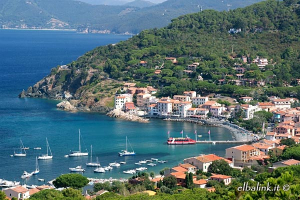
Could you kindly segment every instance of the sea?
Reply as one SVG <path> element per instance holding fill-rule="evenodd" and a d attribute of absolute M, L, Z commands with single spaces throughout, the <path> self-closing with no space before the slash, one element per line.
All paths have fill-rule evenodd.
<path fill-rule="evenodd" d="M 70 63 L 86 52 L 100 46 L 117 43 L 129 39 L 127 35 L 99 34 L 81 34 L 70 31 L 20 30 L 0 30 L 0 179 L 16 181 L 26 184 L 42 185 L 37 179 L 44 179 L 46 183 L 62 174 L 69 173 L 69 169 L 80 165 L 85 169 L 84 176 L 95 178 L 128 178 L 133 175 L 124 174 L 123 171 L 140 167 L 134 164 L 139 161 L 154 158 L 167 161 L 166 163 L 159 163 L 155 166 L 146 166 L 149 172 L 153 171 L 157 176 L 163 168 L 175 166 L 183 162 L 183 159 L 201 154 L 213 153 L 220 156 L 225 156 L 225 149 L 235 144 L 200 144 L 184 146 L 171 146 L 166 144 L 168 130 L 171 136 L 176 137 L 181 136 L 181 131 L 193 139 L 195 130 L 202 136 L 199 140 L 232 140 L 232 135 L 228 130 L 220 127 L 214 127 L 202 126 L 191 123 L 173 122 L 156 119 L 150 119 L 150 123 L 139 123 L 110 118 L 103 114 L 95 113 L 78 112 L 74 113 L 62 111 L 56 108 L 57 101 L 44 99 L 30 98 L 19 99 L 18 95 L 21 91 L 33 85 L 48 74 L 53 67 Z M 21 176 L 24 171 L 31 172 L 36 169 L 36 157 L 46 152 L 46 138 L 47 136 L 53 156 L 53 160 L 38 160 L 40 173 L 22 181 Z M 94 163 L 98 159 L 102 166 L 106 166 L 112 162 L 126 161 L 126 164 L 102 174 L 93 173 L 94 168 L 84 166 L 93 159 Z M 79 128 L 81 133 L 81 149 L 90 151 L 91 144 L 93 148 L 92 157 L 64 157 L 72 150 L 79 150 Z M 119 157 L 118 153 L 125 148 L 125 139 L 127 135 L 129 141 L 128 149 L 136 151 L 136 156 Z M 21 140 L 26 148 L 27 157 L 10 157 L 14 152 L 19 150 Z M 35 150 L 34 147 L 41 147 L 41 150 Z"/>

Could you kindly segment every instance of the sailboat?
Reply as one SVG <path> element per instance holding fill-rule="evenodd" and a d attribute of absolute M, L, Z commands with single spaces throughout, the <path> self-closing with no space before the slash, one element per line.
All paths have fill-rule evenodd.
<path fill-rule="evenodd" d="M 29 172 L 24 171 L 21 177 L 23 179 L 31 177 L 33 174 L 31 173 L 27 173 Z"/>
<path fill-rule="evenodd" d="M 33 175 L 37 175 L 40 171 L 39 170 L 38 159 L 36 156 L 36 167 L 35 171 L 32 172 Z"/>
<path fill-rule="evenodd" d="M 12 156 L 17 157 L 25 157 L 26 155 L 26 151 L 23 144 L 22 140 L 20 140 L 21 146 L 20 147 L 20 151 L 16 153 L 14 150 L 14 155 Z"/>
<path fill-rule="evenodd" d="M 80 138 L 81 140 L 80 132 L 80 128 L 79 131 L 79 151 L 71 151 L 69 155 L 69 157 L 75 157 L 84 156 L 88 156 L 88 152 L 81 152 L 81 145 Z"/>
<path fill-rule="evenodd" d="M 52 159 L 53 158 L 51 150 L 47 139 L 46 137 L 47 154 L 44 154 L 38 157 L 39 160 L 45 160 Z M 49 154 L 50 151 L 50 156 Z"/>
<path fill-rule="evenodd" d="M 127 144 L 127 140 L 128 140 L 126 135 L 126 150 L 121 150 L 123 151 L 119 152 L 119 156 L 131 156 L 135 155 L 135 153 L 132 148 L 131 146 L 132 152 L 129 152 L 127 146 L 128 146 Z"/>
<path fill-rule="evenodd" d="M 86 166 L 89 167 L 100 167 L 100 163 L 98 162 L 94 163 L 96 162 L 92 162 L 92 144 L 91 147 L 91 162 L 90 163 L 86 163 Z M 97 159 L 98 161 L 98 158 Z"/>

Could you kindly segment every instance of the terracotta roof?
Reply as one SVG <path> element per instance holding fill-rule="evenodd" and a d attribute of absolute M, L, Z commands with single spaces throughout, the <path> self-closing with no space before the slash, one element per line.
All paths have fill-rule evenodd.
<path fill-rule="evenodd" d="M 197 110 L 197 108 L 189 108 L 188 111 L 193 111 Z"/>
<path fill-rule="evenodd" d="M 209 108 L 214 109 L 218 109 L 222 107 L 220 106 L 212 106 Z"/>
<path fill-rule="evenodd" d="M 258 105 L 261 106 L 275 106 L 273 103 L 269 102 L 258 102 Z"/>
<path fill-rule="evenodd" d="M 236 76 L 244 76 L 244 74 L 236 74 Z"/>
<path fill-rule="evenodd" d="M 148 62 L 146 61 L 140 61 L 140 64 L 146 64 Z"/>
<path fill-rule="evenodd" d="M 279 149 L 284 150 L 284 149 L 286 146 L 287 145 L 282 145 L 275 148 Z"/>
<path fill-rule="evenodd" d="M 196 167 L 188 163 L 183 163 L 185 164 L 180 164 L 180 166 L 186 169 L 191 168 L 196 168 Z"/>
<path fill-rule="evenodd" d="M 282 162 L 284 164 L 289 166 L 293 165 L 300 164 L 300 161 L 293 159 L 289 159 L 289 160 Z"/>
<path fill-rule="evenodd" d="M 152 105 L 149 105 L 149 107 L 156 107 L 158 105 L 154 104 L 150 104 Z"/>
<path fill-rule="evenodd" d="M 289 103 L 290 99 L 275 99 L 272 101 L 277 102 L 284 102 L 288 101 Z"/>
<path fill-rule="evenodd" d="M 251 145 L 255 147 L 255 148 L 262 149 L 268 149 L 272 147 L 272 146 L 267 144 L 261 143 L 255 143 Z"/>
<path fill-rule="evenodd" d="M 152 182 L 160 182 L 158 181 L 162 180 L 164 179 L 162 177 L 158 177 L 158 178 L 151 179 Z"/>
<path fill-rule="evenodd" d="M 213 188 L 207 188 L 205 189 L 209 192 L 215 192 L 216 190 L 216 189 L 212 187 Z"/>
<path fill-rule="evenodd" d="M 208 154 L 210 155 L 204 155 L 196 157 L 196 159 L 200 161 L 205 163 L 209 162 L 213 162 L 214 161 L 223 159 L 224 160 L 229 163 L 232 163 L 232 161 L 226 159 L 213 154 Z"/>
<path fill-rule="evenodd" d="M 218 174 L 220 175 L 215 175 L 211 176 L 211 178 L 216 179 L 222 179 L 233 178 L 231 176 L 223 175 L 222 175 Z"/>
<path fill-rule="evenodd" d="M 254 99 L 251 97 L 241 97 L 241 99 Z"/>
<path fill-rule="evenodd" d="M 242 145 L 233 147 L 231 147 L 237 149 L 241 151 L 248 151 L 256 149 L 257 148 L 252 147 L 254 146 L 246 145 Z"/>
<path fill-rule="evenodd" d="M 267 135 L 270 136 L 274 136 L 275 134 L 275 132 L 267 132 L 266 136 Z"/>
<path fill-rule="evenodd" d="M 177 178 L 181 179 L 185 179 L 186 175 L 184 172 L 174 172 L 170 174 L 174 176 Z"/>
<path fill-rule="evenodd" d="M 197 185 L 202 185 L 207 183 L 208 181 L 204 179 L 199 179 L 201 180 L 194 180 L 193 183 Z"/>
<path fill-rule="evenodd" d="M 29 194 L 30 196 L 40 191 L 39 189 L 35 188 L 31 189 L 29 189 Z"/>
<path fill-rule="evenodd" d="M 115 98 L 119 99 L 125 99 L 127 97 L 121 96 Z"/>
<path fill-rule="evenodd" d="M 203 104 L 204 105 L 210 105 L 211 106 L 217 103 L 216 101 L 208 101 Z"/>
<path fill-rule="evenodd" d="M 12 190 L 18 193 L 24 193 L 28 191 L 28 189 L 23 187 L 24 186 L 16 186 L 18 187 L 9 188 Z"/>
<path fill-rule="evenodd" d="M 136 109 L 133 102 L 126 102 L 125 104 L 125 108 L 131 110 L 132 109 Z"/>
<path fill-rule="evenodd" d="M 188 170 L 180 166 L 175 166 L 177 167 L 174 167 L 171 169 L 177 172 L 187 172 Z"/>

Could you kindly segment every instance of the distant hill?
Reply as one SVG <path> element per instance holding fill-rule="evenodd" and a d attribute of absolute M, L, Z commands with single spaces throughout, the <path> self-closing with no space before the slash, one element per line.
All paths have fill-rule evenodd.
<path fill-rule="evenodd" d="M 79 1 L 87 3 L 94 5 L 123 5 L 131 1 L 129 0 L 76 0 Z"/>
<path fill-rule="evenodd" d="M 200 5 L 199 0 L 169 0 L 154 6 L 143 8 L 134 7 L 131 5 L 113 6 L 105 5 L 94 5 L 72 0 L 0 0 L 0 27 L 5 28 L 51 28 L 68 29 L 72 28 L 87 32 L 116 33 L 137 33 L 145 29 L 162 27 L 170 23 L 172 19 L 185 14 L 199 12 L 201 8 L 206 9 L 225 10 L 246 6 L 262 0 L 246 0 L 242 1 L 238 0 L 202 0 Z M 134 2 L 137 4 L 140 0 Z"/>
<path fill-rule="evenodd" d="M 141 0 L 135 0 L 135 1 L 127 3 L 127 4 L 124 5 L 128 6 L 137 7 L 141 8 L 150 7 L 155 5 L 157 5 L 149 1 Z"/>

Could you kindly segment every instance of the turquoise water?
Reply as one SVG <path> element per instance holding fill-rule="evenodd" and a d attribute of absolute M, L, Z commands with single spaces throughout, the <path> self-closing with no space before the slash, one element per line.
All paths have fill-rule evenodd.
<path fill-rule="evenodd" d="M 169 146 L 165 143 L 167 138 L 167 134 L 169 130 L 172 136 L 180 136 L 180 130 L 194 138 L 194 130 L 203 135 L 202 140 L 208 140 L 207 130 L 211 130 L 211 140 L 229 140 L 233 138 L 227 129 L 215 127 L 204 127 L 189 123 L 170 122 L 151 119 L 150 123 L 146 124 L 124 121 L 107 117 L 104 115 L 92 113 L 70 113 L 58 110 L 55 106 L 57 102 L 44 99 L 20 99 L 16 96 L 24 89 L 33 84 L 48 74 L 51 68 L 61 64 L 66 64 L 74 60 L 87 51 L 99 46 L 126 40 L 129 36 L 78 34 L 73 32 L 53 31 L 32 31 L 0 30 L 0 143 L 0 178 L 21 181 L 20 177 L 24 170 L 31 172 L 35 169 L 35 157 L 46 151 L 45 137 L 47 137 L 54 156 L 53 160 L 39 161 L 40 174 L 27 180 L 27 184 L 38 184 L 37 178 L 42 178 L 48 181 L 64 173 L 69 173 L 68 167 L 85 166 L 85 162 L 90 162 L 89 157 L 69 158 L 63 157 L 71 150 L 78 150 L 78 129 L 81 130 L 83 140 L 82 148 L 89 148 L 92 144 L 94 160 L 98 157 L 103 166 L 115 161 L 126 161 L 127 164 L 104 174 L 93 174 L 93 168 L 87 168 L 84 174 L 89 177 L 106 178 L 120 178 L 129 176 L 122 173 L 124 170 L 136 168 L 135 162 L 146 159 L 155 158 L 166 160 L 169 162 L 152 167 L 148 166 L 148 171 L 159 172 L 162 168 L 176 165 L 181 162 L 184 158 L 201 154 L 214 153 L 223 157 L 226 149 L 233 144 L 223 144 L 213 145 L 207 144 L 184 146 Z M 125 139 L 127 135 L 133 148 L 137 155 L 133 157 L 119 157 L 118 152 L 125 148 Z M 27 157 L 19 158 L 9 157 L 18 146 L 21 138 L 25 146 L 31 147 L 27 152 Z M 37 146 L 42 147 L 42 150 L 32 150 Z"/>

